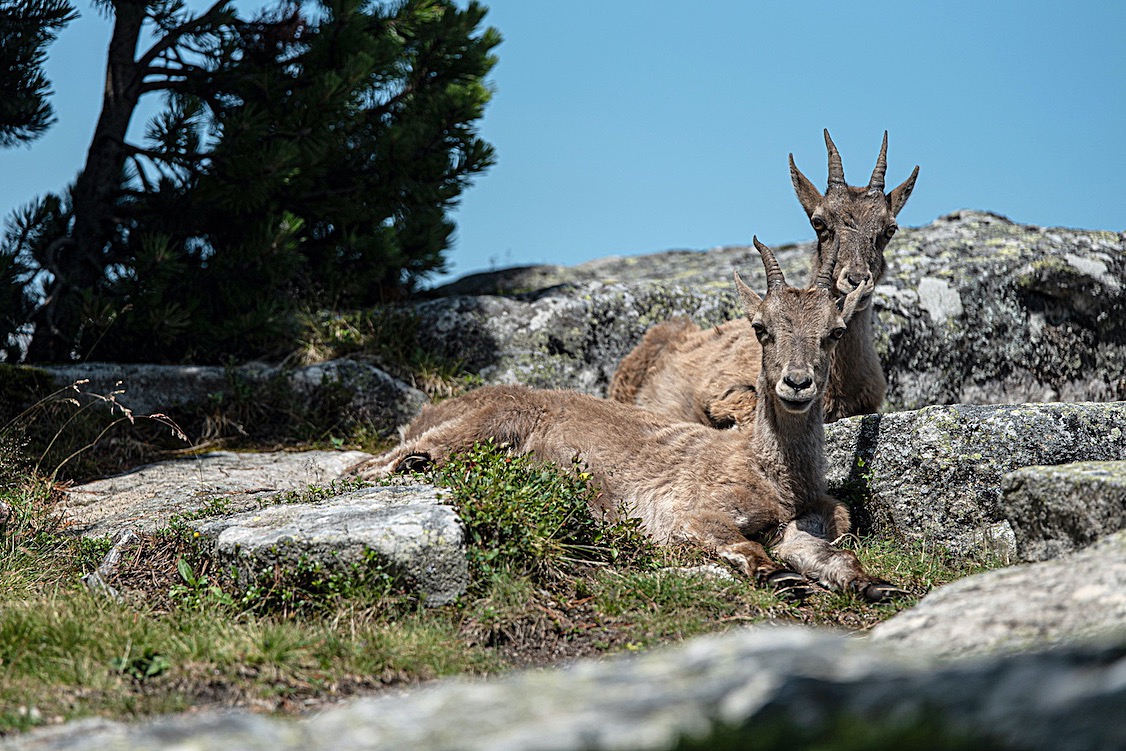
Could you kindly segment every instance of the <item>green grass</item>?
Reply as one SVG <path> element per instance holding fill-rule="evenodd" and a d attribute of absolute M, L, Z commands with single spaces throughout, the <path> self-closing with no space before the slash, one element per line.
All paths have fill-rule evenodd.
<path fill-rule="evenodd" d="M 11 509 L 0 543 L 0 724 L 0 735 L 59 720 L 92 715 L 130 718 L 212 704 L 299 712 L 316 703 L 446 675 L 495 673 L 513 666 L 549 663 L 563 658 L 653 647 L 703 633 L 764 621 L 794 621 L 864 630 L 912 602 L 872 607 L 847 594 L 820 593 L 796 606 L 744 579 L 683 574 L 676 569 L 708 561 L 699 551 L 655 547 L 631 523 L 597 524 L 586 510 L 594 493 L 580 467 L 548 468 L 485 446 L 449 463 L 431 478 L 446 487 L 467 524 L 472 581 L 469 592 L 454 605 L 428 609 L 378 576 L 333 578 L 315 570 L 291 572 L 298 578 L 237 585 L 228 572 L 210 570 L 184 521 L 128 547 L 112 583 L 122 594 L 120 601 L 86 589 L 79 578 L 99 565 L 109 547 L 107 540 L 84 540 L 67 535 L 57 514 L 56 486 L 28 472 L 26 464 L 0 461 L 0 501 Z M 929 547 L 869 538 L 853 545 L 869 570 L 918 594 L 941 583 L 991 566 L 991 561 L 964 561 Z M 326 498 L 332 489 L 317 488 L 283 499 L 295 502 Z"/>

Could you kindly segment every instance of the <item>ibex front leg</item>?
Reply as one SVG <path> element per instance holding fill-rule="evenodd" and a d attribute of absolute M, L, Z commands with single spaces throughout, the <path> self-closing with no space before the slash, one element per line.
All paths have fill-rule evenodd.
<path fill-rule="evenodd" d="M 799 573 L 778 565 L 769 555 L 761 543 L 747 538 L 726 514 L 702 511 L 697 513 L 687 530 L 691 539 L 702 546 L 713 548 L 718 555 L 748 577 L 771 586 L 785 597 L 801 600 L 812 594 L 813 590 L 807 578 Z"/>
<path fill-rule="evenodd" d="M 869 576 L 854 553 L 833 546 L 828 538 L 835 538 L 848 531 L 847 512 L 841 505 L 832 511 L 812 512 L 799 517 L 784 527 L 781 540 L 774 548 L 780 559 L 797 571 L 834 590 L 852 590 L 869 602 L 883 602 L 909 594 L 905 591 L 889 583 Z M 846 522 L 842 525 L 838 517 L 843 517 Z"/>

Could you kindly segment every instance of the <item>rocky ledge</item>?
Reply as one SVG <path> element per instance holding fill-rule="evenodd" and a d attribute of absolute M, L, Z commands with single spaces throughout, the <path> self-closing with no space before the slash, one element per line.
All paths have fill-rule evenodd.
<path fill-rule="evenodd" d="M 174 748 L 664 749 L 743 745 L 766 737 L 819 739 L 845 726 L 893 739 L 912 727 L 937 745 L 1031 749 L 1117 749 L 1126 735 L 1126 541 L 1123 485 L 1126 457 L 1126 234 L 1023 226 L 989 213 L 964 211 L 898 234 L 888 251 L 889 272 L 875 293 L 879 349 L 890 387 L 886 414 L 844 420 L 828 428 L 831 488 L 851 503 L 860 525 L 970 553 L 984 547 L 1019 564 L 940 587 L 863 638 L 788 628 L 746 629 L 647 654 L 519 674 L 488 682 L 445 681 L 407 694 L 359 701 L 298 722 L 241 713 L 187 715 L 132 725 L 92 721 L 3 741 L 7 749 Z M 426 346 L 461 360 L 486 383 L 517 382 L 602 394 L 616 364 L 650 325 L 675 314 L 714 324 L 739 313 L 729 279 L 733 267 L 763 287 L 758 255 L 749 247 L 603 260 L 577 266 L 509 270 L 462 280 L 415 307 Z M 213 555 L 236 563 L 281 565 L 279 555 L 341 557 L 334 544 L 377 560 L 436 602 L 459 592 L 457 523 L 432 489 L 414 487 L 285 496 L 308 482 L 308 469 L 230 484 L 229 457 L 196 458 L 194 486 L 179 485 L 150 511 L 114 479 L 72 491 L 69 511 L 77 532 L 126 535 L 138 521 L 192 511 Z M 389 389 L 359 386 L 361 368 L 350 359 L 289 375 L 295 387 L 347 386 L 357 419 L 384 436 L 419 409 L 424 399 L 396 383 Z M 122 400 L 151 398 L 159 410 L 167 397 L 117 366 L 86 366 L 55 371 L 61 384 L 93 375 L 126 385 Z M 791 281 L 804 279 L 812 245 L 779 248 L 779 260 Z M 331 485 L 358 456 L 328 457 L 316 481 Z M 379 523 L 394 529 L 395 546 L 378 548 Z M 437 560 L 456 562 L 449 574 L 426 568 Z M 216 474 L 198 471 L 212 461 Z M 251 460 L 272 467 L 273 457 Z"/>

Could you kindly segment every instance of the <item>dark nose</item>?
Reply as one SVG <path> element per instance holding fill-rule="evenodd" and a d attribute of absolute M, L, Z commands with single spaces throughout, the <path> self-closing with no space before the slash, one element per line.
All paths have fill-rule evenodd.
<path fill-rule="evenodd" d="M 784 376 L 783 380 L 786 385 L 793 389 L 798 391 L 806 389 L 812 385 L 812 378 L 806 374 L 795 374 L 791 373 Z"/>
<path fill-rule="evenodd" d="M 868 281 L 870 277 L 870 273 L 853 273 L 849 272 L 846 276 L 849 283 L 855 288 Z"/>

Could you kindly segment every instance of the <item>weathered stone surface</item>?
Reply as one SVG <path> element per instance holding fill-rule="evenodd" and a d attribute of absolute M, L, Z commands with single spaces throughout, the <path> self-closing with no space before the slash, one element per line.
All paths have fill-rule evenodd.
<path fill-rule="evenodd" d="M 1114 638 L 1126 645 L 1126 533 L 1119 532 L 1082 551 L 1055 560 L 998 569 L 950 583 L 930 592 L 915 606 L 876 626 L 869 635 L 873 641 L 950 656 L 994 654 L 1096 638 Z"/>
<path fill-rule="evenodd" d="M 1022 559 L 1032 561 L 1050 559 L 1083 547 L 1103 537 L 1126 527 L 1126 462 L 1080 462 L 1055 466 L 1038 466 L 1026 467 L 1006 475 L 1003 481 L 1003 511 L 1013 527 L 1018 553 Z"/>
<path fill-rule="evenodd" d="M 887 410 L 906 409 L 941 403 L 990 403 L 1126 399 L 1126 234 L 1018 225 L 993 214 L 961 210 L 920 228 L 902 228 L 887 250 L 888 274 L 875 292 L 874 305 L 878 317 L 877 346 L 889 383 Z M 473 294 L 423 303 L 418 309 L 433 330 L 430 345 L 457 355 L 471 354 L 470 365 L 491 382 L 519 381 L 533 385 L 572 388 L 602 395 L 617 362 L 635 345 L 647 327 L 672 315 L 687 315 L 706 326 L 740 314 L 730 279 L 735 266 L 758 290 L 764 287 L 760 261 L 754 248 L 732 247 L 700 252 L 679 251 L 643 256 L 601 259 L 572 267 L 529 267 L 478 275 L 437 290 L 436 294 Z M 790 282 L 805 281 L 813 244 L 777 248 L 780 263 Z M 502 298 L 483 296 L 502 292 L 515 296 Z"/>
<path fill-rule="evenodd" d="M 33 751 L 97 748 L 105 751 L 157 749 L 327 750 L 340 751 L 388 749 L 521 751 L 528 750 L 671 749 L 682 739 L 693 739 L 699 746 L 750 747 L 767 727 L 782 737 L 833 738 L 832 730 L 850 722 L 878 740 L 880 731 L 927 721 L 928 736 L 939 748 L 946 739 L 992 741 L 990 747 L 1053 751 L 1117 749 L 1126 732 L 1124 660 L 1122 647 L 1076 646 L 1060 651 L 960 662 L 937 662 L 920 649 L 910 654 L 862 640 L 789 627 L 745 629 L 697 639 L 677 648 L 600 661 L 583 661 L 558 671 L 530 671 L 487 682 L 444 681 L 407 694 L 362 700 L 298 722 L 242 713 L 180 715 L 134 726 L 94 721 L 74 730 L 30 734 L 0 743 L 0 749 Z"/>
<path fill-rule="evenodd" d="M 375 566 L 383 567 L 410 590 L 424 595 L 426 605 L 445 605 L 464 592 L 469 581 L 463 527 L 453 507 L 443 504 L 435 487 L 423 485 L 363 488 L 332 497 L 325 502 L 275 505 L 230 516 L 193 522 L 192 527 L 200 533 L 204 548 L 225 568 L 236 566 L 242 582 L 252 582 L 257 573 L 278 566 L 292 572 L 310 563 L 317 563 L 325 573 L 348 576 Z"/>
<path fill-rule="evenodd" d="M 286 373 L 290 384 L 297 394 L 309 399 L 324 395 L 325 390 L 340 389 L 344 403 L 339 411 L 342 427 L 369 426 L 378 434 L 388 436 L 400 425 L 409 422 L 430 401 L 424 392 L 410 386 L 369 362 L 348 358 L 343 358 L 297 368 Z"/>
<path fill-rule="evenodd" d="M 1002 478 L 1017 468 L 1088 460 L 1126 460 L 1126 402 L 1109 403 L 1065 403 L 977 406 L 964 405 L 936 406 L 911 411 L 851 418 L 826 426 L 829 488 L 848 498 L 862 499 L 863 509 L 857 515 L 862 524 L 867 513 L 872 524 L 909 537 L 924 537 L 963 554 L 986 547 L 1009 557 L 1017 557 L 1011 521 L 1002 504 Z"/>
<path fill-rule="evenodd" d="M 425 394 L 362 359 L 343 358 L 312 365 L 293 368 L 283 368 L 262 363 L 251 363 L 236 367 L 87 363 L 45 367 L 60 388 L 83 380 L 83 392 L 114 396 L 114 400 L 138 415 L 167 414 L 175 418 L 181 409 L 197 407 L 230 398 L 233 393 L 249 388 L 258 390 L 258 399 L 266 400 L 270 385 L 281 384 L 286 390 L 285 399 L 331 399 L 340 410 L 342 420 L 349 425 L 364 424 L 378 434 L 391 435 L 396 427 L 414 417 L 428 400 Z"/>
<path fill-rule="evenodd" d="M 144 466 L 123 474 L 71 488 L 66 493 L 64 513 L 73 530 L 88 536 L 116 536 L 126 529 L 149 532 L 167 525 L 173 515 L 194 512 L 217 500 L 231 513 L 263 505 L 270 496 L 315 485 L 326 485 L 343 477 L 348 468 L 372 456 L 360 451 L 307 451 L 301 452 L 247 453 L 215 452 Z"/>
<path fill-rule="evenodd" d="M 263 363 L 253 363 L 232 369 L 216 366 L 182 366 L 147 364 L 124 364 L 88 362 L 75 364 L 42 366 L 54 379 L 59 388 L 82 381 L 82 391 L 108 396 L 112 394 L 118 402 L 137 414 L 171 413 L 184 406 L 205 403 L 210 397 L 231 390 L 233 376 L 251 383 L 262 383 L 268 379 L 271 368 Z"/>
<path fill-rule="evenodd" d="M 423 347 L 452 359 L 459 360 L 489 383 L 518 383 L 545 388 L 568 388 L 601 395 L 620 359 L 634 345 L 646 328 L 674 315 L 689 315 L 698 320 L 724 321 L 736 314 L 734 293 L 702 294 L 700 290 L 675 284 L 621 284 L 592 283 L 550 290 L 540 295 L 520 299 L 488 296 L 451 298 L 420 303 L 416 309 L 422 321 L 419 331 Z M 713 280 L 712 287 L 723 287 L 722 280 Z"/>

